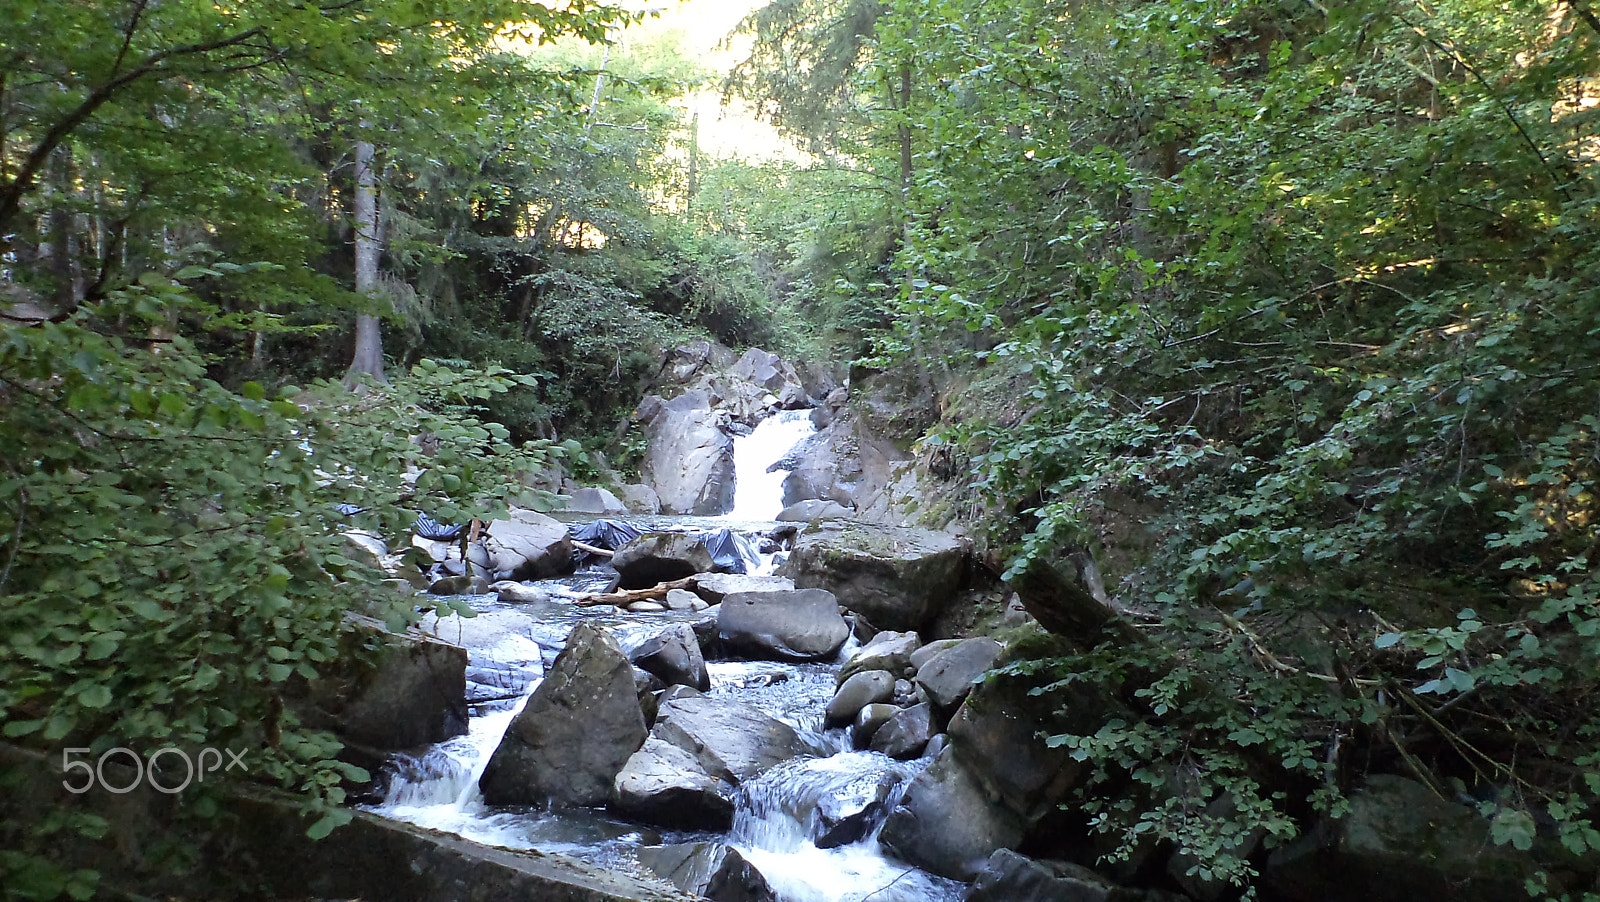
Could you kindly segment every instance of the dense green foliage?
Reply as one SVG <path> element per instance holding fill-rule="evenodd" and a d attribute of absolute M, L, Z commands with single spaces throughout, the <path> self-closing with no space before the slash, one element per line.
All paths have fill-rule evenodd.
<path fill-rule="evenodd" d="M 1600 30 L 1585 4 L 1365 1 L 1332 5 L 1193 2 L 1005 5 L 886 2 L 853 69 L 858 106 L 875 110 L 854 145 L 883 180 L 906 176 L 894 270 L 896 332 L 880 343 L 886 361 L 935 357 L 914 346 L 937 330 L 945 383 L 965 390 L 922 446 L 949 471 L 971 471 L 970 502 L 987 510 L 1014 571 L 1086 547 L 1099 554 L 1112 597 L 1156 642 L 1026 665 L 1121 691 L 1143 718 L 1052 740 L 1099 764 L 1099 780 L 1131 786 L 1106 804 L 1104 783 L 1086 791 L 1092 827 L 1119 838 L 1120 856 L 1161 838 L 1197 854 L 1202 867 L 1247 886 L 1256 870 L 1232 842 L 1259 823 L 1273 846 L 1298 833 L 1367 771 L 1396 771 L 1483 801 L 1498 840 L 1525 847 L 1539 830 L 1577 853 L 1599 847 L 1594 660 L 1600 655 L 1595 474 L 1600 461 L 1600 210 L 1597 184 Z M 760 22 L 762 34 L 790 36 L 767 56 L 829 64 L 831 43 L 810 37 L 835 4 L 789 4 L 790 30 Z M 783 80 L 774 75 L 762 96 L 783 103 Z"/>

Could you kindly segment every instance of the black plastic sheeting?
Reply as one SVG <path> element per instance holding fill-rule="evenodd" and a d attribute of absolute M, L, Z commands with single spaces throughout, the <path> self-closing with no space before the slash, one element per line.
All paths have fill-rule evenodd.
<path fill-rule="evenodd" d="M 624 521 L 609 519 L 600 519 L 589 523 L 577 524 L 569 524 L 568 530 L 573 539 L 585 544 L 614 551 L 640 537 L 642 533 L 640 529 Z"/>
<path fill-rule="evenodd" d="M 464 527 L 460 525 L 441 524 L 424 514 L 419 514 L 412 529 L 416 535 L 428 540 L 451 541 L 458 538 Z"/>
<path fill-rule="evenodd" d="M 755 542 L 749 537 L 729 529 L 722 529 L 702 534 L 698 539 L 711 554 L 714 562 L 713 571 L 740 574 L 747 574 L 750 569 L 759 564 L 759 553 Z"/>

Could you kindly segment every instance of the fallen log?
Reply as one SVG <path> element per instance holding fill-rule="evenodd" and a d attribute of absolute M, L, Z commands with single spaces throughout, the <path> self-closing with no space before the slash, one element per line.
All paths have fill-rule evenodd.
<path fill-rule="evenodd" d="M 581 596 L 573 601 L 576 606 L 584 607 L 606 605 L 624 606 L 639 601 L 664 599 L 669 591 L 673 589 L 693 590 L 697 583 L 698 575 L 661 583 L 647 588 Z"/>
<path fill-rule="evenodd" d="M 615 555 L 614 551 L 587 544 L 574 540 L 569 539 L 574 547 L 589 554 L 600 556 L 609 557 Z"/>

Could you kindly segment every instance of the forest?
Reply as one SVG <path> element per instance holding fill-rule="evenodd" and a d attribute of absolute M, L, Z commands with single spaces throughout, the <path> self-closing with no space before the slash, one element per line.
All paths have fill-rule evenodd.
<path fill-rule="evenodd" d="M 420 509 L 451 523 L 560 502 L 529 473 L 637 474 L 647 449 L 634 409 L 671 348 L 700 338 L 809 362 L 891 399 L 894 440 L 921 474 L 924 525 L 962 524 L 984 566 L 1016 584 L 1087 559 L 1126 629 L 1067 646 L 1037 639 L 1003 668 L 1065 698 L 1094 685 L 1125 699 L 1126 715 L 1044 739 L 1090 769 L 1072 804 L 1103 861 L 1129 861 L 1147 841 L 1170 843 L 1239 897 L 1254 898 L 1265 852 L 1344 812 L 1363 773 L 1401 773 L 1480 812 L 1496 845 L 1543 856 L 1524 881 L 1528 898 L 1596 898 L 1600 885 L 1562 877 L 1600 855 L 1600 10 L 1585 0 L 775 0 L 739 23 L 740 63 L 714 72 L 663 32 L 631 38 L 655 13 L 594 0 L 0 0 L 0 736 L 27 750 L 236 743 L 260 750 L 251 778 L 303 796 L 322 835 L 347 821 L 346 787 L 371 775 L 339 756 L 339 740 L 285 710 L 284 694 L 343 655 L 347 611 L 398 607 L 339 537 L 350 525 L 403 530 Z M 9 899 L 94 898 L 98 873 L 51 855 L 61 836 L 104 830 L 96 815 L 69 812 L 40 824 L 0 823 L 0 881 Z M 786 160 L 703 153 L 684 98 L 708 90 L 747 103 L 799 150 Z"/>

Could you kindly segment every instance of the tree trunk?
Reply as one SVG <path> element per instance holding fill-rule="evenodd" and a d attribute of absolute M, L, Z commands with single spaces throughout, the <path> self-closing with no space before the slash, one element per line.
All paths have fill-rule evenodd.
<path fill-rule="evenodd" d="M 354 202 L 355 288 L 358 293 L 370 299 L 376 291 L 379 253 L 377 226 L 376 180 L 372 167 L 375 149 L 369 141 L 357 141 L 355 156 L 356 169 Z M 384 375 L 380 325 L 376 316 L 364 313 L 357 316 L 354 354 L 345 378 L 346 388 L 353 388 L 359 385 L 362 376 L 369 376 L 381 383 L 386 382 Z"/>

